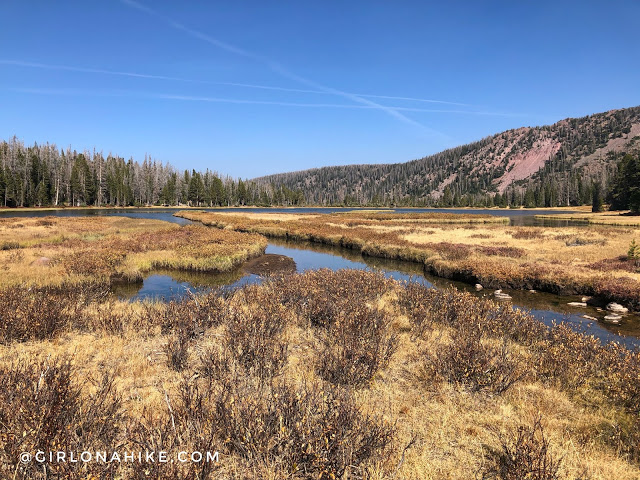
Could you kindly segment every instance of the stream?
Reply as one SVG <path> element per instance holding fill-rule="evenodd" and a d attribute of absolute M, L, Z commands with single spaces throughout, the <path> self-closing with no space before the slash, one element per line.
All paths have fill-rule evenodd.
<path fill-rule="evenodd" d="M 420 264 L 410 262 L 363 256 L 359 253 L 348 249 L 311 243 L 270 239 L 265 253 L 287 256 L 295 260 L 297 272 L 325 268 L 333 270 L 352 269 L 375 271 L 399 281 L 416 282 L 429 287 L 441 288 L 454 287 L 480 297 L 493 298 L 493 290 L 478 291 L 471 285 L 425 274 Z M 604 342 L 617 341 L 631 347 L 640 346 L 640 318 L 634 314 L 626 315 L 621 325 L 612 325 L 586 318 L 585 315 L 602 320 L 606 313 L 593 307 L 576 307 L 568 305 L 569 302 L 579 302 L 582 296 L 564 296 L 541 292 L 532 293 L 519 290 L 502 290 L 512 296 L 511 305 L 526 311 L 547 325 L 555 323 L 566 322 L 576 329 L 599 338 Z M 178 300 L 189 291 L 194 293 L 203 292 L 216 287 L 233 288 L 262 281 L 262 277 L 245 272 L 240 268 L 233 272 L 221 274 L 211 274 L 158 271 L 151 272 L 142 283 L 117 286 L 113 292 L 121 298 L 132 301 L 166 299 Z"/>
<path fill-rule="evenodd" d="M 362 256 L 359 252 L 343 248 L 310 243 L 270 239 L 265 253 L 285 256 L 294 259 L 297 272 L 323 268 L 334 270 L 349 268 L 382 272 L 385 276 L 401 281 L 418 282 L 428 287 L 443 288 L 452 286 L 477 296 L 493 298 L 493 290 L 476 292 L 472 285 L 432 276 L 424 273 L 421 265 L 416 263 Z M 626 315 L 620 325 L 608 324 L 602 321 L 606 313 L 594 307 L 583 307 L 569 306 L 568 302 L 580 302 L 582 296 L 565 296 L 539 292 L 534 293 L 518 290 L 503 290 L 512 297 L 511 303 L 516 308 L 523 309 L 547 325 L 560 322 L 566 322 L 576 329 L 595 336 L 603 341 L 617 341 L 630 347 L 640 347 L 640 316 L 635 314 Z M 113 286 L 113 293 L 119 297 L 130 301 L 179 299 L 189 292 L 198 293 L 217 287 L 232 288 L 262 281 L 262 276 L 246 272 L 240 267 L 234 271 L 220 274 L 213 274 L 156 270 L 149 273 L 141 283 Z M 109 215 L 162 220 L 185 225 L 193 222 L 173 216 L 177 209 L 120 209 L 88 210 L 14 211 L 1 211 L 0 217 L 84 216 Z M 583 224 L 565 220 L 534 219 L 533 215 L 540 213 L 532 210 L 400 209 L 393 210 L 398 213 L 443 211 L 454 213 L 494 214 L 509 217 L 511 225 L 563 227 L 568 225 L 589 227 Z M 331 213 L 346 209 L 314 208 L 282 209 L 266 208 L 245 208 L 242 212 Z M 215 211 L 238 211 L 238 209 L 215 209 Z"/>

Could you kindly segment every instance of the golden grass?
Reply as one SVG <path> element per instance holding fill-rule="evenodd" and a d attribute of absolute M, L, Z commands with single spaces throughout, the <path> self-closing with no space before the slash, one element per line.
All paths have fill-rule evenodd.
<path fill-rule="evenodd" d="M 407 445 L 413 436 L 419 434 L 420 442 L 408 452 L 400 478 L 416 480 L 423 479 L 473 479 L 473 473 L 480 471 L 487 461 L 483 453 L 487 446 L 498 447 L 497 433 L 512 430 L 521 425 L 530 425 L 538 415 L 544 419 L 545 432 L 550 436 L 554 454 L 563 458 L 563 478 L 589 478 L 593 479 L 626 478 L 631 479 L 640 474 L 640 469 L 627 463 L 594 441 L 578 444 L 579 431 L 593 429 L 595 425 L 614 422 L 605 403 L 589 410 L 567 393 L 535 381 L 528 381 L 517 385 L 504 395 L 492 396 L 470 394 L 442 384 L 438 390 L 425 392 L 424 387 L 419 381 L 420 357 L 418 352 L 427 346 L 432 348 L 446 337 L 446 330 L 435 328 L 427 342 L 417 345 L 406 333 L 400 334 L 401 345 L 392 365 L 381 375 L 364 401 L 373 409 L 384 405 L 386 415 L 399 425 L 400 444 Z"/>
<path fill-rule="evenodd" d="M 98 280 L 109 280 L 131 281 L 140 280 L 144 272 L 157 268 L 214 272 L 228 272 L 246 260 L 264 252 L 266 241 L 262 236 L 231 232 L 222 232 L 207 228 L 195 226 L 182 227 L 162 221 L 109 216 L 105 217 L 70 217 L 10 218 L 0 219 L 0 267 L 1 273 L 0 286 L 19 284 L 51 285 L 65 283 L 80 283 Z"/>
<path fill-rule="evenodd" d="M 631 216 L 628 211 L 619 212 L 615 211 L 606 211 L 608 212 L 592 213 L 585 213 L 559 214 L 550 216 L 548 215 L 535 215 L 536 218 L 564 220 L 577 220 L 586 222 L 590 224 L 596 224 L 622 226 L 640 226 L 640 215 Z"/>
<path fill-rule="evenodd" d="M 207 305 L 205 296 L 181 305 L 129 303 L 112 300 L 85 306 L 75 324 L 47 340 L 0 344 L 0 368 L 24 361 L 71 355 L 76 383 L 84 384 L 83 396 L 94 392 L 89 380 L 107 371 L 115 375 L 117 392 L 123 397 L 123 410 L 133 419 L 144 414 L 157 420 L 166 417 L 167 398 L 175 399 L 184 380 L 197 381 L 201 358 L 230 340 L 226 324 L 212 321 L 222 312 L 242 312 L 246 319 L 270 306 L 286 317 L 286 327 L 280 339 L 288 343 L 288 356 L 280 380 L 297 386 L 321 381 L 316 367 L 321 335 L 299 311 L 310 306 L 317 290 L 330 289 L 320 306 L 330 310 L 345 297 L 361 311 L 382 310 L 398 343 L 390 362 L 378 371 L 367 386 L 354 391 L 358 409 L 381 417 L 396 429 L 392 447 L 367 462 L 366 479 L 473 479 L 489 463 L 489 448 L 499 448 L 499 432 L 512 432 L 541 416 L 553 455 L 562 459 L 562 479 L 587 478 L 597 480 L 640 478 L 640 466 L 627 460 L 622 453 L 629 439 L 616 440 L 616 435 L 633 430 L 628 423 L 639 419 L 605 394 L 617 374 L 600 369 L 596 359 L 590 367 L 597 373 L 576 389 L 544 378 L 536 373 L 539 351 L 500 332 L 487 341 L 506 344 L 529 367 L 526 377 L 503 394 L 475 392 L 424 376 L 424 354 L 448 346 L 454 327 L 439 319 L 443 312 L 428 313 L 434 324 L 421 336 L 414 335 L 411 314 L 400 307 L 401 285 L 361 271 L 345 278 L 330 273 L 289 276 L 273 291 L 269 285 L 256 287 L 247 294 L 240 291 Z M 493 279 L 543 280 L 553 287 L 568 279 L 583 287 L 603 273 L 592 266 L 625 252 L 631 238 L 640 231 L 629 228 L 552 228 L 514 227 L 457 220 L 463 223 L 427 222 L 432 217 L 351 213 L 325 216 L 245 215 L 187 212 L 190 218 L 224 228 L 180 227 L 163 222 L 112 217 L 89 218 L 5 219 L 0 222 L 0 240 L 13 248 L 0 252 L 4 274 L 0 284 L 51 284 L 121 276 L 130 278 L 147 269 L 160 267 L 203 270 L 226 267 L 264 250 L 264 238 L 237 230 L 346 246 L 367 254 L 416 260 L 446 276 L 467 271 Z M 189 338 L 185 370 L 179 373 L 169 366 L 167 344 L 187 326 L 172 324 L 178 313 L 189 323 L 203 317 L 213 324 Z M 210 478 L 306 478 L 285 474 L 268 466 L 249 476 L 245 459 L 233 454 L 222 457 L 221 469 Z M 461 324 L 483 322 L 484 318 L 464 317 L 479 300 L 468 296 L 461 308 Z M 569 345 L 563 356 L 576 359 L 569 376 L 581 379 L 583 366 L 576 350 Z M 606 273 L 628 285 L 638 281 L 637 273 L 613 269 Z M 115 317 L 122 320 L 118 331 L 107 320 Z M 45 264 L 34 262 L 44 256 L 51 260 Z"/>
<path fill-rule="evenodd" d="M 411 322 L 399 309 L 397 303 L 399 288 L 398 284 L 389 284 L 385 293 L 376 299 L 366 298 L 361 301 L 382 309 L 392 320 L 392 329 L 398 336 L 398 348 L 390 364 L 376 375 L 370 385 L 356 392 L 357 405 L 364 411 L 380 415 L 397 429 L 393 449 L 369 463 L 367 479 L 471 479 L 487 465 L 487 447 L 499 447 L 498 432 L 513 431 L 541 416 L 554 455 L 562 459 L 562 479 L 623 480 L 640 478 L 640 467 L 624 460 L 600 433 L 608 425 L 616 426 L 618 410 L 596 395 L 586 398 L 530 378 L 501 395 L 471 393 L 444 383 L 429 388 L 421 376 L 421 352 L 447 340 L 448 327 L 438 325 L 424 339 L 416 339 L 410 334 Z M 211 327 L 191 345 L 186 375 L 168 367 L 165 347 L 169 336 L 161 334 L 158 324 L 150 328 L 131 322 L 120 335 L 108 335 L 98 327 L 92 332 L 72 332 L 53 340 L 34 343 L 16 343 L 0 347 L 0 367 L 18 359 L 29 359 L 68 354 L 72 356 L 74 367 L 81 382 L 101 371 L 114 371 L 117 378 L 117 387 L 124 400 L 123 408 L 134 418 L 146 411 L 160 415 L 166 408 L 166 398 L 176 395 L 180 379 L 192 376 L 202 354 L 223 341 L 225 334 L 224 325 Z M 314 367 L 317 339 L 313 330 L 288 307 L 287 326 L 283 336 L 289 344 L 289 356 L 282 378 L 295 384 L 319 381 Z M 168 307 L 159 303 L 150 306 L 113 302 L 107 308 L 131 318 L 148 308 L 160 313 Z M 261 310 L 265 305 L 239 293 L 224 301 L 247 312 Z M 221 478 L 246 460 L 223 455 L 220 474 L 209 478 Z M 87 314 L 96 318 L 101 307 L 94 305 L 87 308 Z M 278 479 L 284 476 L 272 472 L 271 478 Z M 341 285 L 346 293 L 351 285 Z M 285 478 L 308 478 L 293 476 Z"/>
<path fill-rule="evenodd" d="M 481 284 L 490 288 L 534 289 L 565 294 L 599 295 L 610 301 L 619 301 L 640 310 L 640 270 L 624 259 L 632 239 L 640 239 L 640 229 L 603 227 L 516 227 L 499 224 L 505 221 L 505 217 L 484 217 L 471 214 L 423 214 L 349 213 L 318 215 L 259 214 L 238 216 L 234 213 L 185 211 L 175 215 L 216 227 L 246 232 L 253 232 L 273 237 L 316 242 L 355 249 L 366 255 L 420 262 L 429 274 Z"/>

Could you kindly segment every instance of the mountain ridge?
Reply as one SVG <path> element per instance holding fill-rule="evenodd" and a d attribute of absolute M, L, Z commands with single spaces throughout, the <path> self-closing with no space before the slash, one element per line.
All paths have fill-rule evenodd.
<path fill-rule="evenodd" d="M 329 166 L 257 177 L 253 181 L 302 192 L 307 202 L 313 204 L 456 204 L 489 204 L 503 201 L 502 196 L 509 195 L 509 204 L 524 204 L 529 189 L 534 197 L 535 206 L 551 206 L 574 205 L 588 203 L 593 185 L 599 183 L 606 185 L 615 173 L 619 153 L 640 148 L 640 106 L 598 113 L 578 118 L 565 118 L 551 125 L 515 128 L 486 137 L 480 140 L 418 159 L 396 163 Z"/>

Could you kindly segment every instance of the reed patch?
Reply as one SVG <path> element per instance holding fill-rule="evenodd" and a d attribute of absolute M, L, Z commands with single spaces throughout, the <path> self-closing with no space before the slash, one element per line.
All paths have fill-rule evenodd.
<path fill-rule="evenodd" d="M 262 236 L 236 232 L 225 232 L 194 225 L 182 227 L 164 221 L 115 217 L 69 217 L 21 218 L 19 233 L 14 227 L 19 223 L 13 218 L 0 219 L 0 266 L 4 271 L 0 283 L 0 287 L 18 284 L 37 285 L 68 285 L 97 282 L 132 282 L 141 281 L 145 273 L 153 269 L 168 269 L 201 272 L 229 272 L 249 259 L 263 253 L 266 246 L 266 240 Z"/>

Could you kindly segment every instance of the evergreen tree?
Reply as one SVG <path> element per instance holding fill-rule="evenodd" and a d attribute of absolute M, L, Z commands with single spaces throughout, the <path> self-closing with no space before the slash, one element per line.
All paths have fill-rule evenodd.
<path fill-rule="evenodd" d="M 640 154 L 633 155 L 631 154 L 625 154 L 618 165 L 618 172 L 613 182 L 609 194 L 610 210 L 624 210 L 628 209 L 635 214 L 640 214 Z"/>
<path fill-rule="evenodd" d="M 597 213 L 603 211 L 603 203 L 601 183 L 597 182 L 593 185 L 592 208 L 592 212 Z"/>

